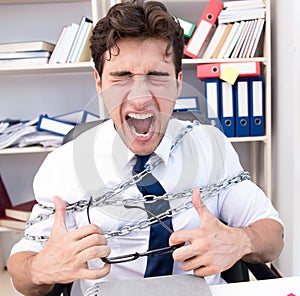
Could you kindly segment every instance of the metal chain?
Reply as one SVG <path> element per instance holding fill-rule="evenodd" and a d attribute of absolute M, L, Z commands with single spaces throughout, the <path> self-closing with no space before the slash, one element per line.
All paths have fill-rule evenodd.
<path fill-rule="evenodd" d="M 155 167 L 159 164 L 160 159 L 155 162 L 147 164 L 144 171 L 133 176 L 118 186 L 99 197 L 92 200 L 90 206 L 92 207 L 112 205 L 117 206 L 123 206 L 127 204 L 142 203 L 152 203 L 158 200 L 172 200 L 189 197 L 192 195 L 192 190 L 187 190 L 182 192 L 171 194 L 166 193 L 166 194 L 160 196 L 152 195 L 143 196 L 139 198 L 121 199 L 111 199 L 113 197 L 129 187 L 136 184 L 148 174 L 152 172 Z M 212 184 L 199 188 L 202 200 L 205 200 L 212 196 L 219 194 L 220 191 L 242 181 L 250 179 L 250 174 L 244 171 L 231 178 L 222 181 L 216 184 Z M 136 229 L 141 229 L 153 224 L 158 220 L 152 217 L 141 221 L 134 225 L 126 225 L 117 230 L 108 232 L 104 234 L 107 238 L 114 236 L 122 236 L 127 234 Z M 48 213 L 39 214 L 35 219 L 28 220 L 26 224 L 26 229 L 37 223 L 45 220 L 55 213 L 55 208 L 40 204 L 37 205 L 44 210 L 48 211 Z M 171 153 L 182 140 L 185 135 L 193 129 L 193 127 L 200 124 L 197 120 L 192 123 L 181 130 L 174 140 L 171 147 Z M 178 212 L 192 207 L 191 199 L 183 204 L 181 207 L 169 209 L 157 216 L 161 219 L 174 216 Z M 82 200 L 71 204 L 67 203 L 66 208 L 66 212 L 78 212 L 86 209 L 90 202 L 89 200 Z M 46 241 L 50 238 L 47 236 L 35 236 L 25 233 L 25 238 L 36 241 Z"/>
<path fill-rule="evenodd" d="M 93 199 L 91 207 L 102 205 L 118 205 L 117 202 L 121 200 L 110 199 L 124 190 L 137 183 L 154 170 L 161 161 L 159 158 L 156 162 L 150 163 L 146 165 L 145 170 L 137 174 L 132 176 L 127 180 L 123 182 L 113 189 L 108 191 L 103 195 L 97 198 Z M 172 152 L 182 140 L 185 135 L 189 132 L 196 126 L 200 125 L 199 121 L 196 120 L 181 129 L 173 141 L 170 151 Z M 44 210 L 48 211 L 48 213 L 44 213 L 37 216 L 35 219 L 27 221 L 26 228 L 30 227 L 34 224 L 45 220 L 55 213 L 55 208 L 44 205 L 39 203 L 39 207 Z M 66 211 L 69 212 L 81 211 L 87 208 L 89 201 L 89 197 L 88 199 L 79 201 L 71 204 L 67 203 L 66 206 Z M 140 202 L 144 200 L 139 200 L 136 202 Z"/>
<path fill-rule="evenodd" d="M 188 209 L 192 207 L 191 198 L 181 206 L 176 208 L 169 209 L 161 214 L 157 215 L 158 219 L 151 217 L 147 219 L 140 221 L 134 225 L 126 225 L 116 230 L 104 233 L 104 235 L 108 238 L 115 236 L 123 236 L 128 234 L 136 229 L 142 229 L 147 227 L 155 223 L 160 219 L 168 218 L 173 216 L 179 212 Z M 203 201 L 207 200 L 207 199 L 220 193 L 223 189 L 227 189 L 233 185 L 241 182 L 245 180 L 250 180 L 250 176 L 249 172 L 243 171 L 231 178 L 226 179 L 221 182 L 201 187 L 199 189 L 200 194 Z M 183 192 L 172 194 L 165 194 L 161 196 L 148 195 L 139 200 L 138 202 L 142 201 L 148 203 L 154 200 L 149 201 L 145 199 L 150 197 L 156 200 L 163 199 L 167 199 L 169 200 L 187 197 L 191 197 L 192 193 L 192 190 L 188 190 Z M 50 238 L 47 236 L 33 236 L 25 233 L 25 237 L 30 240 L 39 241 L 46 241 Z M 131 203 L 135 203 L 137 201 L 133 199 L 128 200 L 128 199 L 121 202 L 123 203 L 117 202 L 114 204 L 119 206 Z M 81 209 L 85 209 L 87 206 L 86 206 Z M 113 203 L 110 201 L 110 205 Z"/>

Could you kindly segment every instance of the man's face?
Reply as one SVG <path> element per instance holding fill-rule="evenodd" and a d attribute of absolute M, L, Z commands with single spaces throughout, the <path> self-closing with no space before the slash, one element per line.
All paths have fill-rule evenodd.
<path fill-rule="evenodd" d="M 96 86 L 113 121 L 116 129 L 119 134 L 128 147 L 136 154 L 141 155 L 146 155 L 152 153 L 160 142 L 164 134 L 176 100 L 181 90 L 182 72 L 176 78 L 174 61 L 171 55 L 166 58 L 165 53 L 167 41 L 151 38 L 144 40 L 127 39 L 119 40 L 118 45 L 120 50 L 119 53 L 113 48 L 111 59 L 105 60 L 101 80 L 99 74 L 95 71 Z"/>

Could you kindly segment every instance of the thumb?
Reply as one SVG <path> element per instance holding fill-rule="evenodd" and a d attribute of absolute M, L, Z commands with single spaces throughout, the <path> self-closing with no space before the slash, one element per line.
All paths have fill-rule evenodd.
<path fill-rule="evenodd" d="M 55 209 L 54 219 L 54 223 L 53 228 L 56 229 L 61 229 L 67 231 L 65 219 L 66 213 L 66 207 L 65 203 L 60 197 L 56 196 L 53 197 L 53 198 Z"/>
<path fill-rule="evenodd" d="M 193 191 L 192 196 L 192 203 L 199 216 L 201 221 L 201 225 L 211 220 L 212 217 L 214 217 L 206 206 L 203 202 L 201 198 L 199 188 L 195 188 Z"/>

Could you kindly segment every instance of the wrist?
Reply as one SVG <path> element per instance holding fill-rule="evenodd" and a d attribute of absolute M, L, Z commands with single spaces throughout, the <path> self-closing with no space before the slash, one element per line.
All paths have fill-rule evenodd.
<path fill-rule="evenodd" d="M 27 260 L 26 264 L 28 267 L 28 272 L 29 272 L 32 283 L 34 286 L 42 288 L 42 290 L 47 289 L 47 285 L 49 288 L 50 292 L 53 288 L 54 284 L 50 281 L 49 277 L 45 272 L 46 269 L 41 266 L 39 259 L 38 261 L 39 254 L 35 254 L 27 258 Z"/>
<path fill-rule="evenodd" d="M 253 246 L 253 241 L 251 233 L 251 229 L 245 228 L 238 228 L 239 234 L 239 240 L 240 250 L 239 259 L 242 259 L 248 256 L 251 256 L 251 253 L 252 255 L 254 251 Z"/>

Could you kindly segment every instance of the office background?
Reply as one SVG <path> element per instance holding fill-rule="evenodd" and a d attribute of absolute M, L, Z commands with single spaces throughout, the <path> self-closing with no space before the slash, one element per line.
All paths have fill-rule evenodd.
<path fill-rule="evenodd" d="M 298 186 L 300 182 L 300 120 L 299 115 L 300 109 L 299 90 L 298 92 L 300 73 L 300 40 L 298 30 L 300 23 L 300 2 L 296 0 L 270 0 L 272 16 L 271 24 L 272 28 L 272 132 L 272 198 L 286 225 L 285 236 L 286 245 L 282 255 L 274 263 L 283 276 L 300 275 L 300 214 L 300 190 Z M 82 107 L 83 103 L 82 98 L 90 98 L 95 95 L 95 88 L 92 73 L 33 75 L 20 74 L 13 80 L 6 76 L 1 77 L 0 88 L 2 92 L 1 96 L 9 98 L 4 107 L 1 106 L 0 115 L 8 117 L 21 115 L 27 118 L 33 118 L 39 108 L 40 100 L 49 101 L 47 110 L 51 115 L 69 111 L 70 100 L 74 110 Z M 55 41 L 62 26 L 73 21 L 76 16 L 79 21 L 82 15 L 89 14 L 89 2 L 74 2 L 71 11 L 68 3 L 60 3 L 58 11 L 56 4 L 51 4 L 43 14 L 39 9 L 37 14 L 33 4 L 18 5 L 13 16 L 0 18 L 1 28 L 7 27 L 9 22 L 9 31 L 0 30 L 0 40 L 11 41 L 21 40 L 25 31 L 32 27 L 33 22 L 39 22 L 40 26 L 36 30 L 26 34 L 27 39 L 44 39 L 45 35 L 51 40 Z M 1 158 L 1 165 L 12 167 L 7 178 L 12 182 L 8 185 L 12 196 L 19 196 L 18 192 L 29 193 L 31 189 L 28 185 L 35 171 L 46 154 L 41 153 L 40 156 L 31 157 L 31 155 L 9 155 Z M 238 150 L 247 168 L 249 164 L 248 153 L 248 145 L 239 145 Z M 30 87 L 34 78 L 37 84 L 43 85 L 44 89 L 42 96 Z M 13 172 L 17 168 L 24 178 L 17 180 L 13 178 Z M 51 23 L 58 30 L 49 29 L 49 23 L 43 20 L 50 16 L 54 16 Z M 10 91 L 18 91 L 18 99 L 11 99 Z M 63 103 L 60 98 L 62 93 L 67 89 L 66 99 Z M 5 6 L 1 6 L 1 16 L 5 16 Z M 21 19 L 24 25 L 20 28 L 17 21 Z M 6 249 L 3 255 L 7 256 L 9 250 Z M 28 14 L 33 15 L 32 19 L 28 19 Z M 34 108 L 26 108 L 30 105 L 35 106 Z M 194 78 L 195 87 L 198 83 Z M 171 0 L 162 0 L 167 3 Z M 19 162 L 23 164 L 20 169 Z M 59 26 L 56 22 L 61 22 Z M 6 240 L 4 236 L 2 242 Z"/>

